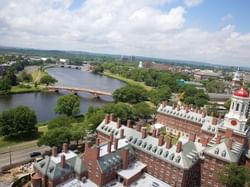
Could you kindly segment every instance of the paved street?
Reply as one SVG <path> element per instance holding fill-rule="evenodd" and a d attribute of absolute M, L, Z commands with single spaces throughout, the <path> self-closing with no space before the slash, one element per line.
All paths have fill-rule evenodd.
<path fill-rule="evenodd" d="M 31 147 L 20 149 L 15 148 L 15 150 L 11 151 L 12 163 L 13 164 L 24 161 L 30 158 L 30 153 L 36 151 L 43 153 L 46 149 L 48 150 L 49 148 L 45 146 L 37 147 L 39 146 L 33 145 Z M 8 148 L 5 149 L 7 150 L 0 152 L 0 171 L 3 166 L 8 166 L 10 163 L 10 159 L 8 151 Z"/>

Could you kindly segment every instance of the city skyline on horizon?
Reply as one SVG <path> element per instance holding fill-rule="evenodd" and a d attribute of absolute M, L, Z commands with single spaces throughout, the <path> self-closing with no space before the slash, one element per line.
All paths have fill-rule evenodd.
<path fill-rule="evenodd" d="M 204 0 L 158 0 L 154 1 L 144 0 L 133 2 L 129 0 L 123 0 L 111 2 L 94 0 L 52 0 L 45 4 L 40 0 L 36 1 L 27 1 L 21 3 L 17 1 L 0 1 L 0 34 L 1 45 L 15 47 L 54 50 L 61 50 L 82 51 L 98 53 L 116 54 L 180 60 L 193 61 L 232 66 L 244 66 L 249 67 L 250 55 L 248 51 L 250 44 L 250 29 L 247 23 L 248 18 L 247 9 L 249 2 L 239 1 L 235 2 L 231 1 L 225 1 L 215 2 Z"/>

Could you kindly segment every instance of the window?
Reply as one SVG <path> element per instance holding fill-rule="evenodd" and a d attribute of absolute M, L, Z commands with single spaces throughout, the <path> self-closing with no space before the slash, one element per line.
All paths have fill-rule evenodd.
<path fill-rule="evenodd" d="M 239 111 L 239 103 L 237 103 L 236 107 L 236 111 Z"/>
<path fill-rule="evenodd" d="M 244 109 L 245 105 L 243 104 L 242 103 L 241 112 L 244 112 Z"/>

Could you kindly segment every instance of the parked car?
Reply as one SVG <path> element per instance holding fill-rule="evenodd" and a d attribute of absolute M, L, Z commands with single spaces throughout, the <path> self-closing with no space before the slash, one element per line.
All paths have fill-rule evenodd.
<path fill-rule="evenodd" d="M 41 154 L 41 152 L 32 152 L 31 154 L 30 152 L 30 157 L 34 157 L 42 155 Z"/>

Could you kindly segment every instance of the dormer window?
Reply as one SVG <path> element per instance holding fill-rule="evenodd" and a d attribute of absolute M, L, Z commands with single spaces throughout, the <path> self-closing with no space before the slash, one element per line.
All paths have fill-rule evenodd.
<path fill-rule="evenodd" d="M 137 138 L 135 138 L 132 143 L 135 144 L 137 142 Z"/>
<path fill-rule="evenodd" d="M 142 145 L 143 149 L 144 148 L 147 146 L 147 142 L 144 142 Z"/>
<path fill-rule="evenodd" d="M 166 151 L 166 153 L 165 151 L 163 155 L 166 159 L 169 153 L 169 151 Z"/>
<path fill-rule="evenodd" d="M 174 154 L 173 152 L 169 157 L 169 160 L 173 160 L 175 155 Z"/>
<path fill-rule="evenodd" d="M 133 140 L 133 136 L 130 136 L 128 141 L 131 142 Z"/>
<path fill-rule="evenodd" d="M 142 140 L 139 140 L 137 143 L 138 146 L 140 146 L 142 142 Z"/>
<path fill-rule="evenodd" d="M 158 150 L 157 154 L 160 155 L 162 154 L 163 150 L 162 148 Z"/>
<path fill-rule="evenodd" d="M 152 148 L 152 144 L 150 144 L 147 146 L 147 150 L 150 150 Z"/>
<path fill-rule="evenodd" d="M 154 152 L 154 154 L 157 150 L 157 146 L 155 146 L 152 148 L 152 152 Z"/>
<path fill-rule="evenodd" d="M 223 150 L 221 154 L 222 157 L 226 157 L 226 150 Z"/>
<path fill-rule="evenodd" d="M 217 147 L 214 152 L 214 153 L 218 155 L 219 153 L 219 148 Z"/>
<path fill-rule="evenodd" d="M 181 158 L 182 157 L 178 156 L 175 158 L 175 162 L 180 163 Z"/>

